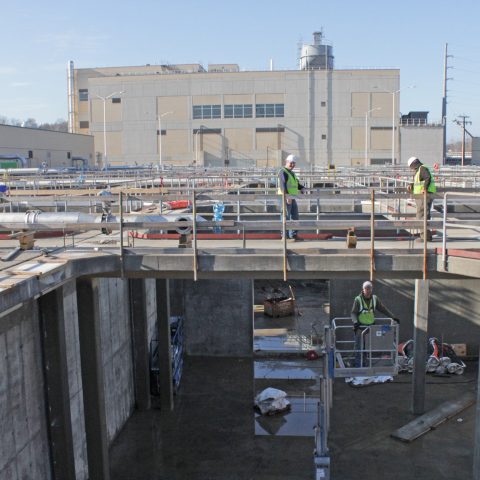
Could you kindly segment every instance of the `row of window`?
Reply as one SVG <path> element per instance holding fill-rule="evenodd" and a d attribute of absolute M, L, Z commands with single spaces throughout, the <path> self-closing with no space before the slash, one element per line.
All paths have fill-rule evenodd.
<path fill-rule="evenodd" d="M 79 89 L 79 101 L 88 101 L 89 99 L 88 89 Z M 121 98 L 119 97 L 112 97 L 111 100 L 112 103 L 121 103 Z"/>
<path fill-rule="evenodd" d="M 227 104 L 223 106 L 223 114 L 224 118 L 253 118 L 253 104 Z M 265 118 L 284 117 L 284 104 L 255 104 L 255 118 Z M 193 105 L 193 119 L 221 119 L 221 105 Z"/>

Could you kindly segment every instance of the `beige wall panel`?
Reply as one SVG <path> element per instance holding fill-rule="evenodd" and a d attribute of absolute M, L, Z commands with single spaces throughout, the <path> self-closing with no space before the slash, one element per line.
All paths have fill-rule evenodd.
<path fill-rule="evenodd" d="M 203 95 L 201 96 L 193 96 L 192 99 L 192 104 L 195 105 L 207 105 L 214 104 L 216 105 L 221 104 L 222 99 L 220 95 Z"/>
<path fill-rule="evenodd" d="M 157 97 L 157 112 L 160 114 L 168 112 L 173 112 L 164 116 L 161 121 L 162 125 L 162 129 L 165 129 L 164 124 L 167 124 L 169 120 L 188 120 L 190 117 L 189 112 L 189 108 L 188 97 L 182 96 L 164 96 L 160 97 Z"/>
<path fill-rule="evenodd" d="M 262 104 L 263 103 L 284 103 L 284 94 L 257 94 L 256 96 L 255 94 L 255 99 L 256 103 Z"/>
<path fill-rule="evenodd" d="M 237 95 L 224 95 L 223 98 L 223 103 L 226 104 L 253 104 L 254 100 L 254 96 L 252 95 L 239 94 Z"/>
<path fill-rule="evenodd" d="M 107 157 L 114 156 L 122 155 L 122 132 L 107 132 Z M 103 137 L 103 132 L 99 132 L 94 134 L 95 140 L 95 150 L 103 154 L 104 150 Z"/>
<path fill-rule="evenodd" d="M 229 149 L 238 151 L 239 152 L 249 151 L 253 149 L 252 141 L 253 141 L 251 128 L 240 128 L 236 129 L 225 129 L 224 133 L 227 140 Z"/>
<path fill-rule="evenodd" d="M 364 158 L 352 158 L 351 161 L 351 166 L 363 166 L 365 162 Z"/>
<path fill-rule="evenodd" d="M 388 129 L 371 129 L 370 136 L 370 148 L 373 150 L 386 150 L 391 149 L 392 143 L 392 133 L 391 129 L 387 128 Z"/>
<path fill-rule="evenodd" d="M 275 132 L 256 132 L 256 150 L 266 150 L 267 147 L 275 150 L 280 149 L 284 142 L 283 139 L 283 133 Z"/>
<path fill-rule="evenodd" d="M 364 150 L 365 148 L 365 128 L 361 127 L 352 127 L 351 132 L 351 149 L 354 150 Z"/>
<path fill-rule="evenodd" d="M 190 152 L 189 145 L 189 138 L 187 130 L 176 130 L 168 129 L 166 135 L 162 136 L 162 148 L 163 154 L 173 156 L 177 153 L 181 154 Z"/>
<path fill-rule="evenodd" d="M 217 134 L 199 134 L 199 149 L 206 152 L 210 153 L 216 156 L 222 156 L 222 139 L 221 135 Z"/>
<path fill-rule="evenodd" d="M 367 92 L 352 92 L 351 97 L 351 106 L 352 104 L 351 115 L 353 117 L 358 117 L 365 116 L 365 114 L 369 109 L 369 98 L 370 94 Z"/>
<path fill-rule="evenodd" d="M 87 101 L 81 101 L 83 102 L 78 102 L 78 113 L 83 114 L 88 113 L 89 111 L 89 102 Z"/>
<path fill-rule="evenodd" d="M 105 113 L 106 123 L 114 122 L 118 122 L 122 121 L 122 103 L 118 104 L 112 104 L 111 100 L 107 100 L 106 105 Z M 95 98 L 91 100 L 92 108 L 92 123 L 103 123 L 103 102 L 101 99 Z"/>
<path fill-rule="evenodd" d="M 380 110 L 374 110 L 369 114 L 373 117 L 384 117 L 391 118 L 392 114 L 392 94 L 384 92 L 377 93 L 372 93 L 371 98 L 371 109 L 378 108 Z"/>

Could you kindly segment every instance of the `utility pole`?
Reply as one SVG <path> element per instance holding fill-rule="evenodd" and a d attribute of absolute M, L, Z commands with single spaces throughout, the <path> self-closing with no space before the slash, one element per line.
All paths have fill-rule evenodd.
<path fill-rule="evenodd" d="M 457 123 L 462 129 L 462 150 L 461 165 L 464 166 L 465 160 L 465 134 L 468 133 L 471 137 L 471 135 L 466 129 L 466 125 L 471 124 L 473 123 L 470 121 L 466 121 L 466 119 L 471 117 L 464 115 L 460 115 L 456 121 L 455 119 L 455 123 Z"/>
<path fill-rule="evenodd" d="M 442 111 L 443 140 L 443 164 L 446 164 L 446 156 L 447 152 L 446 148 L 447 142 L 447 84 L 448 80 L 452 80 L 452 78 L 448 78 L 447 75 L 448 68 L 448 58 L 453 56 L 448 54 L 448 42 L 445 45 L 444 63 L 443 86 Z"/>

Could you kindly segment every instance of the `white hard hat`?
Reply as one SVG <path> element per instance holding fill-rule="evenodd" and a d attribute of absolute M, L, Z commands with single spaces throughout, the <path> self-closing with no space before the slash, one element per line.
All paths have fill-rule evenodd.
<path fill-rule="evenodd" d="M 365 281 L 362 286 L 362 289 L 364 289 L 368 287 L 373 288 L 372 282 L 368 281 Z"/>
<path fill-rule="evenodd" d="M 419 159 L 417 157 L 413 156 L 409 158 L 407 162 L 408 166 L 410 167 L 415 161 L 419 161 Z"/>
<path fill-rule="evenodd" d="M 299 159 L 296 155 L 290 154 L 286 157 L 286 158 L 285 162 L 288 163 L 292 162 L 297 163 Z"/>

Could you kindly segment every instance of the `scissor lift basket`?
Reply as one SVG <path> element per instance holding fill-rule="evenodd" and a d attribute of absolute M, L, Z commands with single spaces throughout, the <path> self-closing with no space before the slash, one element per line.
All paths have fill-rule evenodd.
<path fill-rule="evenodd" d="M 396 375 L 398 371 L 397 361 L 398 331 L 398 324 L 389 318 L 375 319 L 375 324 L 358 330 L 361 337 L 361 349 L 355 348 L 355 336 L 351 318 L 334 318 L 332 322 L 331 334 L 335 360 L 334 373 L 335 377 L 356 377 L 363 376 Z"/>

